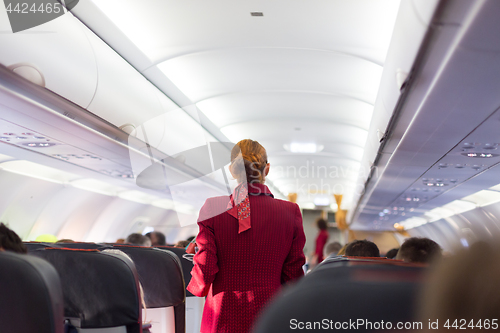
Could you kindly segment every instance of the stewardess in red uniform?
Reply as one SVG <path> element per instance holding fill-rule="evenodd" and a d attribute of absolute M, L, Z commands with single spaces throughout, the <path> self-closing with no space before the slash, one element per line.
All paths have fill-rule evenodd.
<path fill-rule="evenodd" d="M 301 212 L 297 204 L 275 198 L 264 182 L 270 167 L 265 149 L 256 141 L 247 139 L 239 142 L 232 148 L 230 171 L 239 184 L 230 196 L 216 197 L 207 200 L 201 210 L 198 222 L 200 230 L 196 240 L 199 249 L 194 258 L 191 281 L 187 289 L 196 296 L 207 297 L 202 318 L 201 333 L 225 332 L 230 333 L 244 333 L 250 331 L 260 311 L 280 289 L 282 285 L 303 276 L 305 235 L 303 229 Z"/>

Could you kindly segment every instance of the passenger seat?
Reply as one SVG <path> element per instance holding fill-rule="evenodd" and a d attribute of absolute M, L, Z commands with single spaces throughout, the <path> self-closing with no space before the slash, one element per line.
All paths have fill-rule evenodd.
<path fill-rule="evenodd" d="M 13 332 L 32 333 L 63 333 L 64 329 L 63 306 L 63 296 L 59 277 L 54 267 L 42 259 L 26 255 L 2 251 L 0 257 L 0 331 L 7 333 Z"/>
<path fill-rule="evenodd" d="M 186 289 L 186 333 L 199 333 L 201 325 L 201 320 L 204 308 L 205 298 L 195 296 L 190 292 Z M 164 249 L 174 252 L 180 260 L 182 268 L 185 284 L 186 288 L 191 279 L 191 271 L 193 267 L 193 262 L 184 258 L 186 251 L 184 248 L 180 248 L 169 246 L 157 246 L 157 248 Z"/>
<path fill-rule="evenodd" d="M 131 257 L 136 266 L 140 281 L 144 290 L 144 297 L 146 305 L 146 310 L 143 315 L 145 322 L 151 322 L 152 326 L 150 330 L 153 333 L 184 333 L 186 324 L 185 309 L 185 289 L 182 271 L 180 261 L 176 255 L 170 251 L 154 248 L 129 245 L 115 245 L 114 249 L 119 249 Z"/>
<path fill-rule="evenodd" d="M 86 250 L 55 248 L 44 248 L 30 253 L 44 259 L 51 263 L 59 274 L 62 284 L 62 289 L 64 297 L 64 315 L 76 328 L 78 332 L 85 333 L 142 333 L 142 317 L 140 296 L 137 272 L 133 264 L 128 260 L 115 255 L 106 254 L 90 249 Z"/>

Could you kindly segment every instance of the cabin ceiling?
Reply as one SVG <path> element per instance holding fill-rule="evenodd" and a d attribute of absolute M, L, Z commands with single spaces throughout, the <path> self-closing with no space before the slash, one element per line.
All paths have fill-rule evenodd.
<path fill-rule="evenodd" d="M 248 3 L 225 1 L 199 1 L 189 2 L 167 1 L 95 1 L 81 2 L 72 12 L 76 16 L 180 106 L 193 108 L 209 121 L 209 132 L 216 138 L 236 142 L 247 137 L 257 140 L 267 148 L 269 160 L 272 166 L 269 181 L 284 194 L 298 192 L 298 203 L 312 206 L 316 196 L 326 197 L 333 204 L 333 192 L 345 194 L 344 206 L 350 207 L 381 77 L 400 2 L 393 0 L 318 1 L 314 3 L 298 1 L 255 1 Z M 320 147 L 318 153 L 292 153 L 286 149 L 293 143 L 313 143 Z M 327 167 L 329 175 L 316 177 L 314 171 L 324 172 Z M 106 119 L 111 119 L 105 112 L 95 110 L 96 114 Z M 263 16 L 252 16 L 257 11 Z"/>
<path fill-rule="evenodd" d="M 448 186 L 437 195 L 423 195 L 420 201 L 411 202 L 416 215 L 448 200 L 453 188 L 472 179 L 494 165 L 460 162 L 459 144 L 499 106 L 491 93 L 478 103 L 476 97 L 496 89 L 496 67 L 491 67 L 492 57 L 496 56 L 496 37 L 490 33 L 496 7 L 492 1 L 343 0 L 310 2 L 288 1 L 237 3 L 226 1 L 205 2 L 89 0 L 80 2 L 69 14 L 25 32 L 0 35 L 1 42 L 10 52 L 0 53 L 0 62 L 7 67 L 19 63 L 33 64 L 45 77 L 46 88 L 76 104 L 81 111 L 58 112 L 78 122 L 84 108 L 114 128 L 107 132 L 93 127 L 120 145 L 128 142 L 114 137 L 120 127 L 132 133 L 130 140 L 139 154 L 147 157 L 150 144 L 160 155 L 167 154 L 182 158 L 184 152 L 212 141 L 235 142 L 245 138 L 256 139 L 266 147 L 272 168 L 268 180 L 278 197 L 294 192 L 298 193 L 298 203 L 304 208 L 312 208 L 316 200 L 335 209 L 332 193 L 344 194 L 342 208 L 349 209 L 353 229 L 393 230 L 393 223 L 403 220 L 401 215 L 379 216 L 382 211 L 403 207 L 398 202 L 421 190 L 424 179 L 439 179 L 433 168 L 440 163 L 446 163 Z M 218 194 L 227 192 L 221 175 L 212 175 L 171 193 L 179 193 L 179 201 L 198 207 L 212 190 L 204 192 L 199 189 L 215 182 Z M 113 160 L 137 176 L 135 161 L 122 154 Z M 316 153 L 292 152 L 292 144 L 316 144 Z M 478 150 L 500 141 L 488 136 L 476 140 Z M 401 115 L 393 128 L 385 129 L 394 109 Z M 470 174 L 452 175 L 451 166 L 463 163 L 468 168 L 453 171 Z M 430 43 L 421 44 L 427 30 L 436 32 Z M 376 161 L 377 173 L 365 184 L 370 168 Z M 414 62 L 418 49 L 426 58 L 415 67 Z M 403 96 L 399 88 L 411 71 Z M 384 136 L 383 149 L 377 161 L 376 153 Z M 1 30 L 8 30 L 7 20 L 0 20 Z M 69 132 L 60 142 L 74 140 Z M 196 163 L 184 161 L 188 167 L 196 169 Z M 99 164 L 95 161 L 95 171 L 103 173 Z M 7 120 L 16 123 L 16 114 Z M 59 50 L 61 55 L 54 62 L 54 56 Z M 438 4 L 438 16 L 433 15 Z"/>

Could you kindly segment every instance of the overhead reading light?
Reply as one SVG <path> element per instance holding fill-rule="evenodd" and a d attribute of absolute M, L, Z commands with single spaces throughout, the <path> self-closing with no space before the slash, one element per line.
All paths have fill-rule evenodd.
<path fill-rule="evenodd" d="M 324 147 L 325 146 L 314 144 L 316 143 L 292 143 L 289 145 L 284 145 L 285 150 L 287 150 L 293 153 L 315 153 L 321 151 Z"/>
<path fill-rule="evenodd" d="M 50 142 L 25 142 L 27 143 L 22 143 L 22 145 L 33 148 L 45 148 L 54 146 L 57 144 Z"/>
<path fill-rule="evenodd" d="M 474 158 L 490 158 L 499 156 L 498 154 L 484 153 L 478 153 L 470 152 L 468 153 L 462 153 L 463 156 Z"/>
<path fill-rule="evenodd" d="M 441 182 L 424 182 L 423 184 L 429 187 L 441 187 L 449 185 Z"/>

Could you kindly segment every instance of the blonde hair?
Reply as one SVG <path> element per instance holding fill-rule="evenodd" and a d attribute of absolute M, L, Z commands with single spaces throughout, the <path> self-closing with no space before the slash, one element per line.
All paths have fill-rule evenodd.
<path fill-rule="evenodd" d="M 244 181 L 251 183 L 255 183 L 253 182 L 263 183 L 265 179 L 264 170 L 267 164 L 267 153 L 264 147 L 258 142 L 250 139 L 246 139 L 238 142 L 233 148 L 231 152 L 231 161 L 232 171 L 240 184 Z"/>

